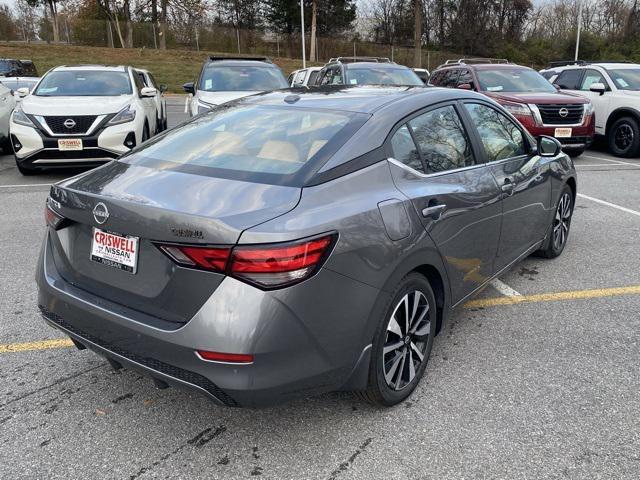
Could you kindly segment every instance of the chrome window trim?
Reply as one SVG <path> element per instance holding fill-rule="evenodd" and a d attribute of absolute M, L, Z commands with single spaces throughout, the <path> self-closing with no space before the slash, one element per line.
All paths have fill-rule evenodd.
<path fill-rule="evenodd" d="M 420 172 L 392 157 L 387 157 L 387 161 L 395 165 L 408 171 L 413 174 L 422 178 L 430 178 L 445 175 L 452 173 L 456 173 L 474 169 L 482 167 L 488 165 L 488 163 L 479 163 L 472 165 L 449 170 L 445 170 L 440 172 L 426 173 Z"/>

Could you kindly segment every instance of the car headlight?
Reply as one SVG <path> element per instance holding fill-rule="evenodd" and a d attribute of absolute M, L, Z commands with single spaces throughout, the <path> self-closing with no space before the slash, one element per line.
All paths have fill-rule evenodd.
<path fill-rule="evenodd" d="M 589 116 L 593 114 L 594 110 L 593 104 L 590 102 L 584 105 L 584 117 Z"/>
<path fill-rule="evenodd" d="M 197 103 L 197 112 L 198 114 L 206 112 L 210 110 L 216 106 L 215 104 L 211 104 L 198 100 Z"/>
<path fill-rule="evenodd" d="M 23 111 L 21 108 L 16 108 L 13 113 L 12 121 L 16 124 L 35 128 L 35 125 L 33 123 Z"/>
<path fill-rule="evenodd" d="M 108 125 L 116 125 L 130 122 L 134 120 L 136 116 L 136 112 L 135 109 L 131 108 L 131 105 L 127 105 L 111 119 L 108 123 Z"/>
<path fill-rule="evenodd" d="M 502 105 L 508 112 L 515 116 L 532 116 L 531 110 L 526 104 L 510 103 L 505 103 L 502 103 Z"/>

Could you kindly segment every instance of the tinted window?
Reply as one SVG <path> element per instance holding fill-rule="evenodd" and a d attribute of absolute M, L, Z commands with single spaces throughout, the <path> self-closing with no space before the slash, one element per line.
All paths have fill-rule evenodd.
<path fill-rule="evenodd" d="M 423 82 L 413 71 L 407 68 L 380 68 L 369 67 L 365 68 L 349 68 L 347 71 L 347 80 L 349 84 L 354 85 L 368 84 L 369 85 L 401 85 L 422 86 Z"/>
<path fill-rule="evenodd" d="M 232 66 L 210 65 L 203 70 L 199 84 L 199 89 L 206 91 L 266 91 L 289 87 L 289 85 L 280 70 L 276 68 L 264 66 Z"/>
<path fill-rule="evenodd" d="M 393 156 L 393 158 L 418 171 L 425 173 L 424 169 L 415 144 L 409 130 L 405 124 L 401 128 L 396 131 L 391 140 L 391 145 Z"/>
<path fill-rule="evenodd" d="M 426 113 L 412 119 L 409 123 L 418 144 L 425 166 L 426 173 L 434 173 L 469 166 L 475 163 L 469 140 L 457 113 L 452 106 L 447 106 Z"/>
<path fill-rule="evenodd" d="M 544 78 L 548 80 L 555 75 L 556 75 L 556 72 L 554 71 L 548 71 L 546 72 L 542 72 L 541 74 Z"/>
<path fill-rule="evenodd" d="M 523 135 L 517 126 L 505 115 L 493 108 L 479 104 L 465 104 L 465 105 L 480 135 L 488 161 L 494 161 L 524 155 L 526 151 Z"/>
<path fill-rule="evenodd" d="M 331 68 L 329 83 L 329 84 L 336 85 L 338 85 L 343 84 L 342 73 L 341 68 L 338 66 Z"/>
<path fill-rule="evenodd" d="M 317 76 L 318 78 L 319 71 L 316 70 L 311 72 L 309 78 L 307 82 L 307 85 L 311 86 L 316 84 Z"/>
<path fill-rule="evenodd" d="M 457 85 L 466 84 L 473 86 L 473 76 L 470 70 L 462 70 L 458 79 L 457 84 Z"/>
<path fill-rule="evenodd" d="M 602 74 L 595 70 L 591 69 L 586 69 L 583 79 L 580 86 L 580 90 L 585 91 L 589 91 L 592 84 L 597 83 L 601 83 L 607 86 L 607 83 Z"/>
<path fill-rule="evenodd" d="M 628 68 L 630 69 L 624 69 L 608 70 L 608 72 L 613 81 L 619 89 L 624 90 L 640 90 L 640 69 L 632 68 L 634 69 Z"/>
<path fill-rule="evenodd" d="M 108 96 L 131 95 L 132 89 L 129 74 L 123 71 L 64 70 L 62 71 L 55 71 L 48 74 L 43 78 L 35 92 L 35 95 L 42 96 Z"/>
<path fill-rule="evenodd" d="M 452 88 L 457 86 L 457 81 L 459 73 L 459 69 L 452 69 L 445 71 L 444 76 L 441 83 L 441 86 L 446 87 Z"/>
<path fill-rule="evenodd" d="M 142 83 L 142 86 L 149 86 L 146 78 L 144 74 L 145 73 L 139 72 L 137 73 L 139 81 L 140 82 Z"/>
<path fill-rule="evenodd" d="M 433 73 L 429 79 L 429 84 L 433 85 L 434 86 L 439 86 L 443 77 L 444 73 L 443 71 L 437 71 Z"/>
<path fill-rule="evenodd" d="M 328 70 L 324 70 L 324 72 L 321 71 L 322 76 L 320 82 L 321 85 L 328 85 L 331 79 L 331 69 L 326 69 Z"/>
<path fill-rule="evenodd" d="M 576 90 L 578 89 L 579 84 L 582 74 L 582 69 L 572 69 L 570 70 L 566 70 L 560 73 L 558 77 L 554 83 L 558 85 L 561 89 Z"/>
<path fill-rule="evenodd" d="M 224 106 L 170 131 L 161 141 L 151 142 L 142 146 L 133 157 L 132 162 L 140 161 L 149 166 L 159 166 L 166 162 L 234 171 L 288 175 L 296 172 L 343 129 L 354 116 L 353 114 L 295 108 L 258 106 Z"/>
<path fill-rule="evenodd" d="M 551 93 L 556 91 L 554 87 L 541 75 L 537 72 L 533 70 L 521 68 L 511 69 L 502 68 L 494 70 L 476 70 L 481 91 L 494 92 L 546 92 Z"/>

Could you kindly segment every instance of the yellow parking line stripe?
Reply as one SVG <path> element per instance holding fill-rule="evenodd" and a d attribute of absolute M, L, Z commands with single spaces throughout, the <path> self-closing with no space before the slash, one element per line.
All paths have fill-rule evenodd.
<path fill-rule="evenodd" d="M 68 338 L 66 339 L 60 339 L 30 342 L 22 343 L 4 344 L 0 344 L 0 353 L 20 352 L 38 350 L 72 347 L 74 343 Z"/>
<path fill-rule="evenodd" d="M 468 309 L 473 308 L 480 308 L 504 305 L 509 305 L 523 303 L 531 303 L 570 300 L 588 299 L 640 294 L 640 284 L 634 286 L 598 289 L 569 291 L 553 293 L 548 293 L 494 298 L 478 299 L 467 302 L 464 307 Z"/>

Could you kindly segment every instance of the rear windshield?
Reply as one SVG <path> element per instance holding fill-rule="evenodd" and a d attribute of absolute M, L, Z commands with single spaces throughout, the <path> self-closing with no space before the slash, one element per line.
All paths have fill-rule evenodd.
<path fill-rule="evenodd" d="M 363 84 L 370 85 L 401 85 L 420 86 L 425 84 L 422 81 L 414 72 L 407 68 L 376 68 L 368 67 L 366 68 L 348 68 L 347 73 L 347 83 L 353 85 L 359 85 Z"/>
<path fill-rule="evenodd" d="M 487 70 L 477 69 L 477 74 L 480 85 L 480 90 L 490 92 L 535 92 L 542 93 L 546 92 L 551 93 L 556 92 L 555 87 L 550 84 L 541 74 L 535 71 L 526 69 L 505 69 Z"/>
<path fill-rule="evenodd" d="M 128 72 L 110 71 L 76 70 L 67 70 L 63 71 L 55 71 L 48 74 L 43 78 L 34 93 L 36 96 L 111 96 L 128 95 L 132 94 L 132 88 L 130 78 Z"/>
<path fill-rule="evenodd" d="M 290 87 L 282 73 L 278 68 L 263 66 L 226 66 L 212 65 L 203 70 L 198 88 L 204 91 L 268 91 Z"/>
<path fill-rule="evenodd" d="M 345 135 L 346 127 L 354 123 L 356 117 L 360 118 L 362 114 L 325 110 L 272 106 L 250 105 L 233 105 L 226 107 L 219 107 L 170 131 L 159 140 L 146 143 L 122 160 L 155 168 L 169 169 L 205 175 L 245 179 L 267 183 L 284 184 L 316 156 L 334 150 L 346 141 Z"/>

